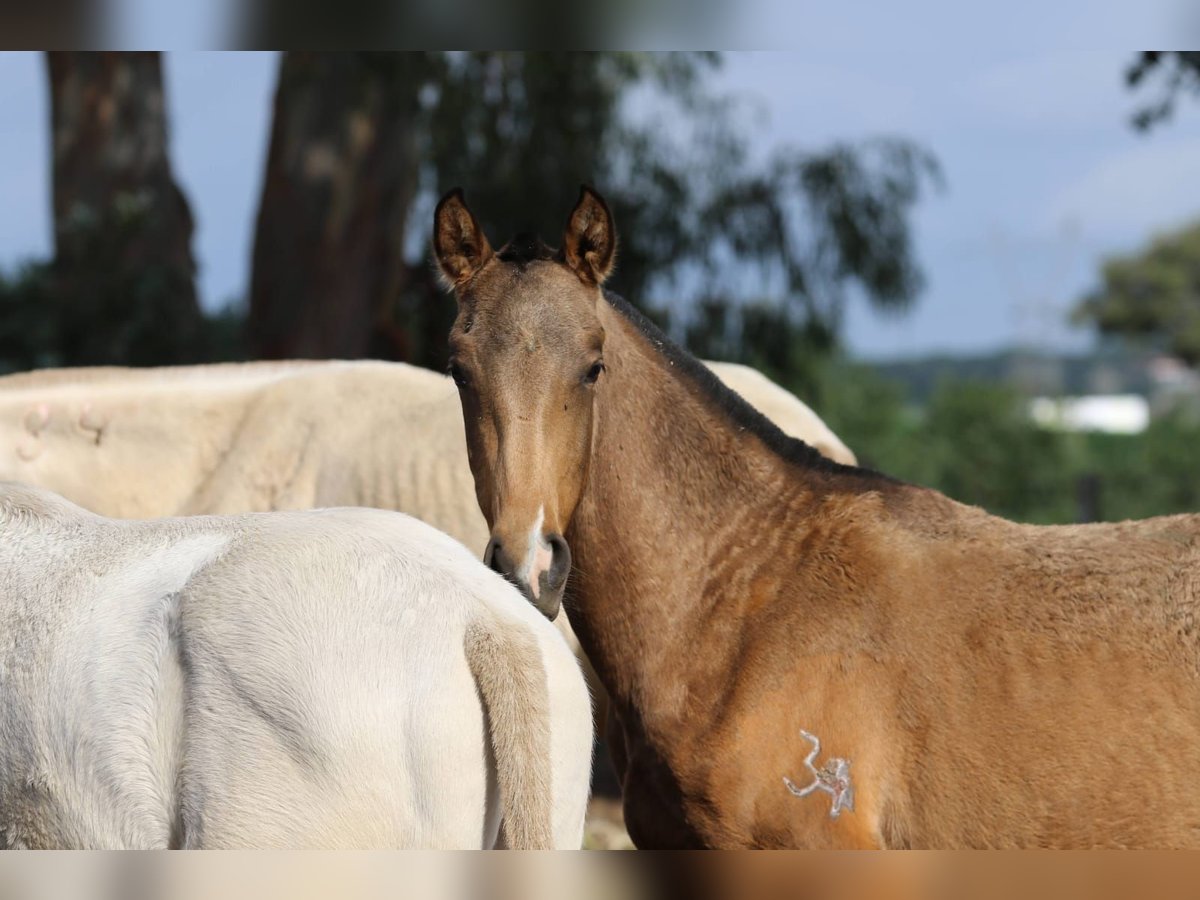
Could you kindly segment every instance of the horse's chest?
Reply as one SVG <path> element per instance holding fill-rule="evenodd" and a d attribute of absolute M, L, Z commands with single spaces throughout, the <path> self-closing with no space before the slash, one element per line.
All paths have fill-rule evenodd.
<path fill-rule="evenodd" d="M 696 761 L 696 765 L 670 766 L 652 747 L 631 745 L 624 781 L 624 799 L 626 826 L 633 841 L 639 848 L 672 849 L 716 848 L 725 849 L 757 846 L 752 822 L 745 820 L 743 805 L 739 799 L 726 796 L 728 786 L 715 783 L 706 771 L 708 760 L 721 757 L 718 748 L 689 743 L 683 758 Z"/>
<path fill-rule="evenodd" d="M 692 849 L 714 846 L 697 827 L 692 807 L 696 799 L 685 793 L 678 776 L 652 749 L 642 746 L 630 748 L 623 789 L 625 822 L 631 838 L 638 847 L 644 849 Z"/>
<path fill-rule="evenodd" d="M 640 761 L 633 756 L 627 769 L 624 792 L 625 823 L 631 838 L 640 849 L 687 849 L 706 848 L 727 849 L 752 847 L 790 846 L 786 829 L 761 828 L 762 823 L 743 821 L 735 810 L 740 804 L 706 790 L 683 788 L 678 775 L 653 761 Z"/>

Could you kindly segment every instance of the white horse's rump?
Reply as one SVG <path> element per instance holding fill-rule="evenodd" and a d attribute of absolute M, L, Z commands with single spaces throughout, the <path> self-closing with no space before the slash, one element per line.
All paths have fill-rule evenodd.
<path fill-rule="evenodd" d="M 590 772 L 591 715 L 583 677 L 560 635 L 515 592 L 456 542 L 407 516 L 372 510 L 336 510 L 154 521 L 116 521 L 92 515 L 46 492 L 3 484 L 0 503 L 0 845 L 36 847 L 485 847 L 495 842 L 503 810 L 505 839 L 511 846 L 580 846 Z"/>

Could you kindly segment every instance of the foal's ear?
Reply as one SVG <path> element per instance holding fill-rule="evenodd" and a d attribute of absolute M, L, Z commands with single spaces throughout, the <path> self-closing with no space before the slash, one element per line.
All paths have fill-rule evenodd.
<path fill-rule="evenodd" d="M 617 238 L 612 215 L 604 199 L 588 185 L 582 185 L 578 201 L 568 220 L 563 240 L 563 248 L 566 262 L 584 282 L 600 286 L 608 278 L 614 268 Z"/>
<path fill-rule="evenodd" d="M 462 189 L 455 188 L 442 197 L 435 210 L 433 240 L 434 252 L 443 278 L 449 287 L 458 288 L 472 277 L 493 255 L 492 248 L 474 216 L 465 204 Z"/>

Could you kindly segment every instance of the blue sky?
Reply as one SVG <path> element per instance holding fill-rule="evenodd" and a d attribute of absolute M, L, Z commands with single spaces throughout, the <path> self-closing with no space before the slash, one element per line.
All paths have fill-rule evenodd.
<path fill-rule="evenodd" d="M 1138 247 L 1154 233 L 1200 217 L 1200 104 L 1184 102 L 1175 119 L 1145 136 L 1127 125 L 1137 99 L 1124 89 L 1122 74 L 1133 53 L 1122 49 L 1093 50 L 1009 49 L 1011 34 L 981 33 L 974 47 L 840 47 L 834 28 L 828 45 L 789 52 L 730 54 L 715 86 L 741 98 L 746 122 L 764 154 L 777 146 L 821 147 L 831 141 L 894 134 L 915 138 L 935 153 L 943 167 L 946 189 L 923 200 L 916 212 L 916 250 L 929 284 L 913 310 L 907 316 L 882 318 L 856 302 L 847 321 L 847 342 L 855 354 L 876 359 L 937 351 L 969 353 L 1021 342 L 1057 348 L 1087 347 L 1091 336 L 1064 326 L 1065 309 L 1093 283 L 1103 255 Z M 269 129 L 276 60 L 274 54 L 168 53 L 166 68 L 175 166 L 197 219 L 196 247 L 202 297 L 209 306 L 245 293 L 253 227 Z M 49 252 L 48 111 L 42 59 L 36 54 L 0 53 L 0 267 Z"/>

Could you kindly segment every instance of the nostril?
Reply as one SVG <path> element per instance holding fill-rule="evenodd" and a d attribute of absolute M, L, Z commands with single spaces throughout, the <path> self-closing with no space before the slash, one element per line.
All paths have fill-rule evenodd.
<path fill-rule="evenodd" d="M 558 534 L 550 534 L 546 539 L 552 554 L 550 570 L 547 574 L 547 582 L 550 587 L 557 590 L 565 584 L 571 568 L 571 555 L 569 546 L 563 537 Z"/>
<path fill-rule="evenodd" d="M 484 564 L 493 571 L 504 574 L 500 564 L 501 552 L 501 545 L 496 539 L 490 539 L 486 548 L 483 559 Z"/>

